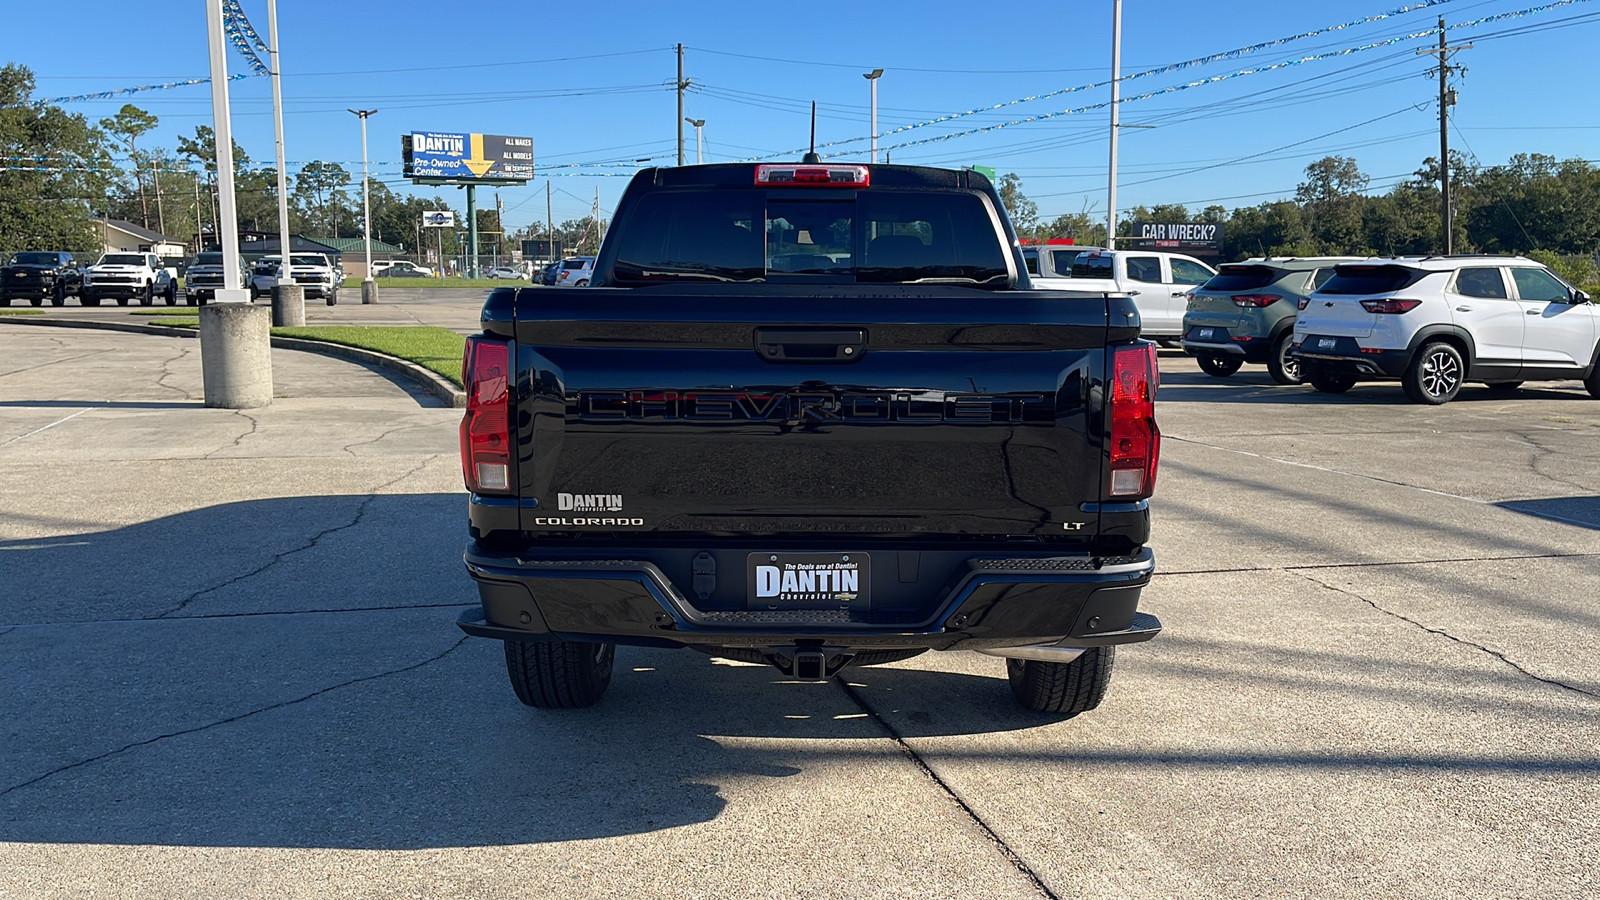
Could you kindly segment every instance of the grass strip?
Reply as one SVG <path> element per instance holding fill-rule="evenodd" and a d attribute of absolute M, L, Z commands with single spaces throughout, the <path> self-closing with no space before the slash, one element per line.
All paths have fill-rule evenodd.
<path fill-rule="evenodd" d="M 0 308 L 0 316 L 8 315 L 13 316 L 44 315 L 45 311 L 41 309 L 16 309 Z"/>
<path fill-rule="evenodd" d="M 449 329 L 424 326 L 356 326 L 331 325 L 323 326 L 272 328 L 273 335 L 322 341 L 374 351 L 413 362 L 441 375 L 460 387 L 465 338 Z"/>

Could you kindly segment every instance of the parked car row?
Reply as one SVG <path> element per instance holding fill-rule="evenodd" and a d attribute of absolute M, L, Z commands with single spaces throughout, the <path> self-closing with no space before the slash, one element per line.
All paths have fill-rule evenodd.
<path fill-rule="evenodd" d="M 1129 294 L 1140 311 L 1143 336 L 1158 340 L 1173 340 L 1182 336 L 1186 300 L 1191 290 L 1216 275 L 1216 270 L 1197 259 L 1181 254 L 1157 251 L 1122 251 L 1088 247 L 1063 247 L 1046 245 L 1023 247 L 1024 260 L 1035 288 L 1083 291 L 1102 291 Z"/>
<path fill-rule="evenodd" d="M 1181 345 L 1209 375 L 1226 378 L 1246 363 L 1266 364 L 1273 379 L 1286 385 L 1307 381 L 1318 391 L 1339 394 L 1366 380 L 1399 380 L 1409 400 L 1437 406 L 1455 398 L 1467 381 L 1509 393 L 1529 381 L 1581 380 L 1590 394 L 1600 399 L 1600 312 L 1587 293 L 1567 284 L 1543 265 L 1524 257 L 1460 255 L 1361 259 L 1337 258 L 1254 259 L 1222 266 L 1217 275 L 1190 292 Z"/>

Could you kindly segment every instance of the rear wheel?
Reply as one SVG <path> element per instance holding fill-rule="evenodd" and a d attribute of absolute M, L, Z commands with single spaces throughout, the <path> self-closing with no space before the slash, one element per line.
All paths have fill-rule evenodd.
<path fill-rule="evenodd" d="M 1310 371 L 1307 375 L 1307 379 L 1316 391 L 1333 394 L 1342 394 L 1350 390 L 1357 382 L 1356 376 L 1349 373 L 1324 370 L 1319 368 Z"/>
<path fill-rule="evenodd" d="M 1107 646 L 1090 648 L 1072 662 L 1060 663 L 1013 659 L 1007 659 L 1007 675 L 1014 697 L 1023 707 L 1036 712 L 1063 714 L 1068 718 L 1093 709 L 1101 703 L 1110 681 L 1114 663 L 1115 647 Z"/>
<path fill-rule="evenodd" d="M 1600 364 L 1597 364 L 1591 373 L 1584 381 L 1585 388 L 1590 394 L 1594 398 L 1600 399 Z"/>
<path fill-rule="evenodd" d="M 542 642 L 504 641 L 506 664 L 511 684 L 519 700 L 526 705 L 539 708 L 577 708 L 591 706 L 600 700 L 610 684 L 615 656 L 615 644 L 560 641 Z"/>
<path fill-rule="evenodd" d="M 1275 343 L 1271 355 L 1268 360 L 1269 375 L 1280 384 L 1289 385 L 1298 384 L 1304 381 L 1304 374 L 1299 360 L 1292 356 L 1293 331 L 1287 329 Z"/>
<path fill-rule="evenodd" d="M 1429 405 L 1441 405 L 1450 401 L 1460 392 L 1465 372 L 1465 367 L 1460 353 L 1452 345 L 1441 342 L 1424 345 L 1407 368 L 1402 378 L 1402 384 L 1406 394 L 1414 402 Z"/>
<path fill-rule="evenodd" d="M 1214 377 L 1222 378 L 1230 376 L 1239 370 L 1242 365 L 1242 359 L 1207 356 L 1202 356 L 1197 358 L 1201 369 L 1206 373 Z"/>
<path fill-rule="evenodd" d="M 170 282 L 164 294 L 166 305 L 171 306 L 177 305 L 178 294 L 178 290 L 176 282 Z"/>
<path fill-rule="evenodd" d="M 589 286 L 589 281 L 585 279 L 577 282 L 575 286 L 580 288 Z"/>

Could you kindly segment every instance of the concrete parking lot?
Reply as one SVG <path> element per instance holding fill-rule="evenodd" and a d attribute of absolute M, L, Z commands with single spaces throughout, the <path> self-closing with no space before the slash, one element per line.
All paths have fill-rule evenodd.
<path fill-rule="evenodd" d="M 1397 385 L 1362 385 L 1341 398 L 1274 386 L 1259 367 L 1217 381 L 1179 355 L 1162 354 L 1163 465 L 1154 507 L 1159 574 L 1143 602 L 1168 628 L 1155 642 L 1123 649 L 1105 706 L 1065 722 L 1014 708 L 1000 659 L 935 653 L 817 685 L 687 652 L 622 648 L 611 694 L 593 710 L 553 712 L 522 708 L 506 683 L 498 644 L 461 638 L 453 619 L 476 595 L 459 562 L 466 525 L 453 411 L 372 369 L 294 351 L 274 350 L 278 400 L 245 413 L 202 408 L 198 343 L 190 339 L 8 324 L 0 319 L 0 898 L 108 896 L 597 897 L 1595 897 L 1600 882 L 1600 406 L 1577 383 L 1540 386 L 1510 398 L 1472 385 L 1444 408 L 1407 405 Z M 476 302 L 420 300 L 351 310 L 471 330 Z"/>

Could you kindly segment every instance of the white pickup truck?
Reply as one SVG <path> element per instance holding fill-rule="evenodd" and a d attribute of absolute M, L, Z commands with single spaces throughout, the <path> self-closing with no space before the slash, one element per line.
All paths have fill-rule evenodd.
<path fill-rule="evenodd" d="M 1182 322 L 1187 306 L 1187 294 L 1196 286 L 1204 283 L 1216 274 L 1214 269 L 1193 257 L 1163 252 L 1084 249 L 1072 259 L 1070 273 L 1043 273 L 1030 279 L 1034 287 L 1041 290 L 1126 292 L 1134 300 L 1142 319 L 1141 336 L 1173 340 L 1182 336 Z"/>
<path fill-rule="evenodd" d="M 177 300 L 177 274 L 175 269 L 164 267 L 159 257 L 152 253 L 140 252 L 115 252 L 103 254 L 96 263 L 85 270 L 79 301 L 85 306 L 99 306 L 102 299 L 114 298 L 119 305 L 125 306 L 136 298 L 142 306 L 151 306 L 155 297 L 162 297 L 168 305 L 175 305 Z"/>
<path fill-rule="evenodd" d="M 324 298 L 329 305 L 336 305 L 342 277 L 340 270 L 329 261 L 325 255 L 318 253 L 291 253 L 290 280 L 303 288 L 305 298 Z M 250 287 L 253 299 L 269 296 L 277 281 L 277 275 L 283 259 L 278 255 L 260 257 L 254 264 Z"/>

